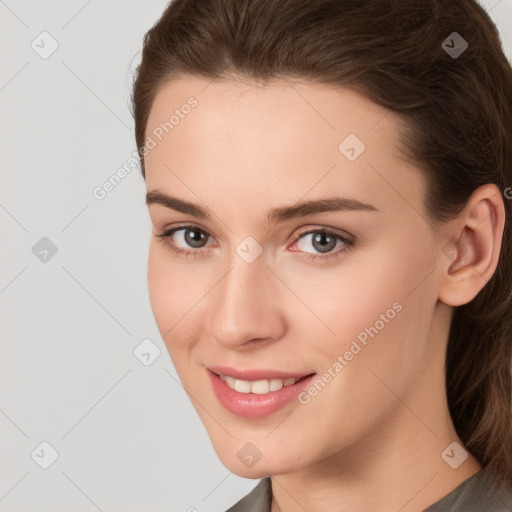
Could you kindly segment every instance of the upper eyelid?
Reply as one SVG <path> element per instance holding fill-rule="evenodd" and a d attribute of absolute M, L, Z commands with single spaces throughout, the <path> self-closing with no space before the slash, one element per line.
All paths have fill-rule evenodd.
<path fill-rule="evenodd" d="M 353 240 L 356 238 L 355 236 L 350 233 L 346 231 L 335 228 L 331 228 L 326 226 L 314 226 L 312 227 L 307 227 L 303 229 L 301 228 L 298 233 L 297 237 L 308 234 L 312 232 L 325 232 L 329 234 L 332 234 Z"/>

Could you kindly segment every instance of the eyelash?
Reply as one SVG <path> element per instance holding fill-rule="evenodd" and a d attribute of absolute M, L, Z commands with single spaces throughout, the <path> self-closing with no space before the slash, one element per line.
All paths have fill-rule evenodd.
<path fill-rule="evenodd" d="M 318 260 L 326 261 L 332 258 L 337 257 L 349 250 L 355 245 L 355 240 L 329 230 L 322 228 L 317 229 L 310 229 L 309 231 L 301 232 L 294 240 L 292 245 L 308 234 L 317 233 L 324 234 L 344 243 L 346 247 L 336 252 L 327 253 L 323 256 L 316 254 L 305 253 L 297 250 L 293 252 L 301 252 L 304 259 L 313 261 Z M 175 232 L 188 229 L 195 230 L 210 236 L 207 232 L 193 225 L 188 224 L 169 229 L 160 234 L 155 235 L 164 246 L 172 251 L 176 255 L 194 259 L 206 250 L 204 249 L 188 250 L 174 246 L 169 240 Z"/>

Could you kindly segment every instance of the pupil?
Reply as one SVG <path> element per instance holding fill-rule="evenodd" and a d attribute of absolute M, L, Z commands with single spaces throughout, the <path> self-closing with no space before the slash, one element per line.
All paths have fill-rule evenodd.
<path fill-rule="evenodd" d="M 197 230 L 190 230 L 190 229 L 185 231 L 185 238 L 187 243 L 193 247 L 201 247 L 201 242 L 204 241 L 205 235 L 205 234 Z"/>
<path fill-rule="evenodd" d="M 332 237 L 325 233 L 317 233 L 313 238 L 313 244 L 325 242 L 327 239 L 327 245 L 322 245 L 315 247 L 318 251 L 323 253 L 328 252 L 334 248 L 336 244 L 336 239 Z"/>

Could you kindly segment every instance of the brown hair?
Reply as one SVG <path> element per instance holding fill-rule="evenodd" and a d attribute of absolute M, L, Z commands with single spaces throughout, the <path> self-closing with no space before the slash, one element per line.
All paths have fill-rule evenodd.
<path fill-rule="evenodd" d="M 504 54 L 496 27 L 484 9 L 475 0 L 173 0 L 167 7 L 159 20 L 145 35 L 141 61 L 135 76 L 132 97 L 136 139 L 144 178 L 144 146 L 149 113 L 156 94 L 171 79 L 188 74 L 214 79 L 239 76 L 259 81 L 291 77 L 353 89 L 404 118 L 406 129 L 403 134 L 403 153 L 423 171 L 428 183 L 426 203 L 430 221 L 435 224 L 451 219 L 463 208 L 473 191 L 481 185 L 494 182 L 503 192 L 512 185 L 512 68 Z M 512 408 L 511 373 L 512 353 L 512 244 L 510 224 L 512 203 L 505 200 L 506 224 L 497 271 L 471 303 L 455 308 L 446 355 L 446 385 L 449 410 L 457 432 L 465 446 L 498 483 L 512 484 Z M 451 56 L 441 45 L 454 31 L 468 42 L 468 48 L 458 56 Z"/>

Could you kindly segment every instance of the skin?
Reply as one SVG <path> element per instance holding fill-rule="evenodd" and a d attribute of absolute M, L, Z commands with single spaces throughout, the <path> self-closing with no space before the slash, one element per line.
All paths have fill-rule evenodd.
<path fill-rule="evenodd" d="M 236 79 L 208 81 L 187 75 L 164 86 L 156 97 L 148 121 L 146 135 L 193 95 L 199 103 L 145 158 L 147 191 L 157 190 L 207 208 L 212 219 L 200 219 L 155 203 L 148 206 L 153 229 L 149 246 L 148 287 L 154 316 L 180 379 L 207 430 L 219 458 L 230 471 L 250 479 L 272 475 L 273 512 L 349 510 L 359 512 L 370 510 L 412 512 L 431 506 L 482 467 L 471 455 L 455 470 L 440 455 L 451 442 L 463 444 L 455 432 L 445 398 L 444 357 L 453 307 L 471 301 L 496 270 L 505 215 L 500 192 L 493 184 L 478 188 L 459 217 L 433 230 L 424 207 L 425 183 L 422 173 L 399 155 L 400 118 L 355 92 L 301 81 L 277 80 L 264 86 Z M 267 418 L 241 418 L 225 410 L 214 395 L 205 367 L 219 364 L 241 369 L 266 368 L 321 375 L 345 352 L 359 333 L 373 324 L 397 301 L 403 308 L 306 406 L 294 401 Z M 344 211 L 319 213 L 286 220 L 272 227 L 266 223 L 266 211 L 301 201 L 335 196 L 352 198 L 373 205 L 377 211 Z M 309 230 L 325 228 L 356 237 L 353 248 L 339 242 L 327 254 L 339 254 L 327 260 L 308 260 L 304 256 L 321 253 L 311 236 L 298 237 Z M 186 243 L 182 230 L 166 241 L 182 249 L 204 252 L 194 259 L 175 254 L 156 234 L 189 223 L 208 235 L 201 249 Z M 366 150 L 352 163 L 338 149 L 338 144 L 351 132 L 364 142 Z M 250 264 L 237 254 L 236 247 L 251 235 L 264 251 Z M 251 468 L 245 466 L 236 454 L 249 441 L 263 454 Z"/>

